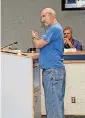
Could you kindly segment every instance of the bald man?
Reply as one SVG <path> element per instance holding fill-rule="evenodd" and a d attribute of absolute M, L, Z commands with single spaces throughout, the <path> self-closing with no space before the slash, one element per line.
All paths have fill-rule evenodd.
<path fill-rule="evenodd" d="M 45 98 L 45 102 L 47 118 L 64 118 L 64 103 L 65 85 L 65 79 L 66 73 L 65 68 L 63 62 L 63 57 L 64 45 L 63 34 L 63 30 L 60 24 L 57 22 L 56 17 L 56 13 L 53 9 L 49 8 L 46 8 L 41 11 L 41 21 L 43 28 L 44 26 L 45 31 L 42 36 L 43 37 L 39 38 L 38 33 L 34 31 L 32 31 L 32 40 L 33 44 L 35 47 L 40 49 L 39 59 L 40 67 L 43 70 L 42 75 L 42 81 L 44 90 Z"/>

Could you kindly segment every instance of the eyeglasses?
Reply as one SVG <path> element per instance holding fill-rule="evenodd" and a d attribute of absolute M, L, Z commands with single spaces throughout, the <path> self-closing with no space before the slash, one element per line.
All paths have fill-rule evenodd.
<path fill-rule="evenodd" d="M 72 33 L 64 33 L 65 36 L 67 34 L 68 35 Z"/>

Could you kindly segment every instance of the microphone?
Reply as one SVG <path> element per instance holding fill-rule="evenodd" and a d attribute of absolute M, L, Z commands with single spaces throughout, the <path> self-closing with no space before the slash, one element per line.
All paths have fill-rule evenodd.
<path fill-rule="evenodd" d="M 1 50 L 5 48 L 18 43 L 17 41 L 13 43 L 5 46 L 1 48 Z"/>

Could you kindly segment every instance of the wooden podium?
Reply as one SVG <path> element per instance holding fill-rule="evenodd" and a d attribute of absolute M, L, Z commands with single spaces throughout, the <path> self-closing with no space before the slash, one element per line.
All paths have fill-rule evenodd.
<path fill-rule="evenodd" d="M 19 54 L 9 53 L 11 51 L 8 51 L 8 53 L 3 51 L 3 52 L 0 53 L 1 59 L 1 118 L 34 118 L 34 82 L 33 84 L 34 80 L 33 65 L 33 59 L 28 57 L 29 56 L 24 56 Z"/>

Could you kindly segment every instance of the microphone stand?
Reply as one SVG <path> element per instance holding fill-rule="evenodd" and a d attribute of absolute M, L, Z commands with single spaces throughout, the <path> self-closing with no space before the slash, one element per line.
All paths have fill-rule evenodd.
<path fill-rule="evenodd" d="M 18 43 L 17 41 L 13 43 L 5 46 L 1 48 L 1 50 L 5 48 Z"/>

